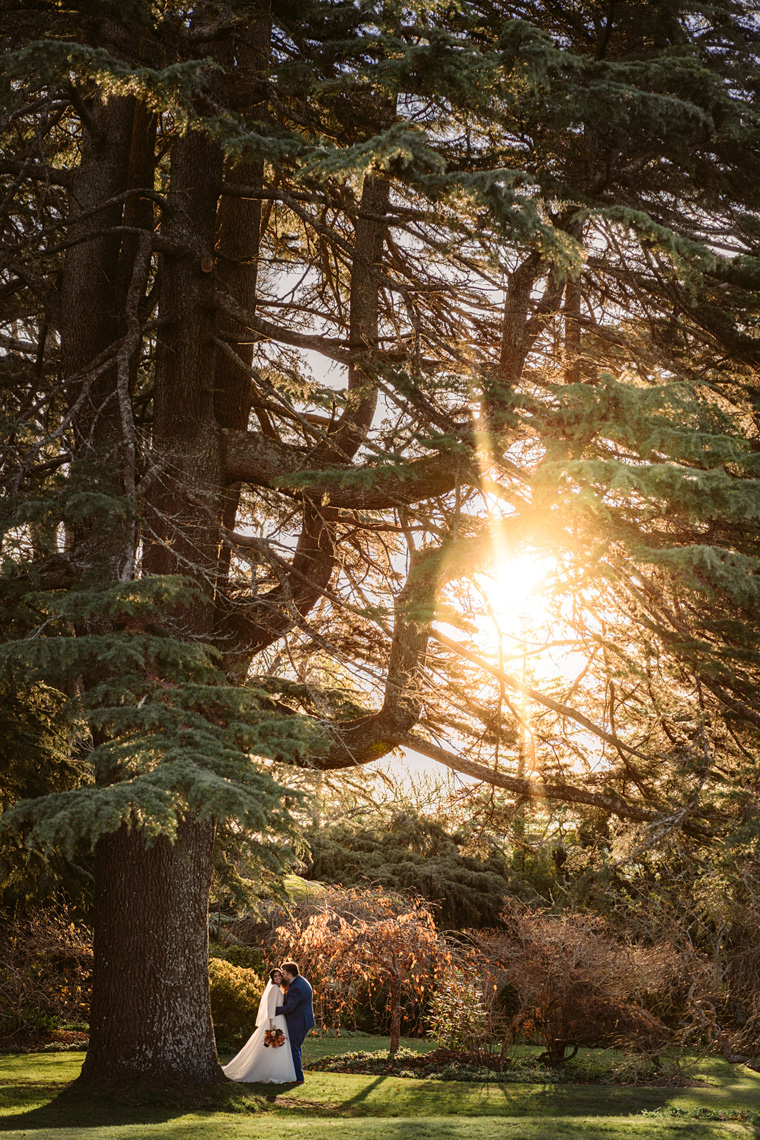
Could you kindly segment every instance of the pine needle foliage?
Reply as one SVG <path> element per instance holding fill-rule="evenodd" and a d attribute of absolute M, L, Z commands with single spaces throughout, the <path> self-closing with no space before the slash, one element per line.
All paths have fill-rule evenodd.
<path fill-rule="evenodd" d="M 760 723 L 757 581 L 758 154 L 758 42 L 753 12 L 732 0 L 607 5 L 484 0 L 466 4 L 326 3 L 84 3 L 71 7 L 10 4 L 3 35 L 0 386 L 4 623 L 0 665 L 26 695 L 55 690 L 88 771 L 10 808 L 3 818 L 25 842 L 67 854 L 95 845 L 102 870 L 191 849 L 200 868 L 217 822 L 266 861 L 290 832 L 297 798 L 280 772 L 297 766 L 339 771 L 408 746 L 525 801 L 619 815 L 644 846 L 677 829 L 695 843 L 731 827 L 756 796 L 753 769 Z M 552 560 L 544 617 L 529 634 L 480 633 L 490 610 L 481 577 L 522 552 Z M 183 1052 L 214 1080 L 210 1035 L 200 1012 Z M 133 1054 L 174 1065 L 169 1023 L 161 1050 L 136 1041 Z M 536 666 L 554 652 L 584 659 L 574 676 Z M 188 963 L 204 955 L 199 917 Z M 197 1013 L 206 992 L 187 975 Z M 96 1038 L 87 1065 L 104 1055 Z"/>
<path fill-rule="evenodd" d="M 511 892 L 510 870 L 505 860 L 496 855 L 483 859 L 462 852 L 457 840 L 431 821 L 404 813 L 395 816 L 387 822 L 359 826 L 348 821 L 309 832 L 305 836 L 311 850 L 306 872 L 309 878 L 346 887 L 374 886 L 394 891 L 414 894 L 424 898 L 434 911 L 437 926 L 442 930 L 499 926 L 504 896 Z"/>

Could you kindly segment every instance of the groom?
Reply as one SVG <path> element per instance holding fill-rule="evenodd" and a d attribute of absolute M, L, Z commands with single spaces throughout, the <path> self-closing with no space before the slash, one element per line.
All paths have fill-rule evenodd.
<path fill-rule="evenodd" d="M 293 962 L 285 962 L 281 968 L 283 979 L 289 986 L 283 1005 L 277 1007 L 274 1013 L 284 1015 L 286 1019 L 297 1084 L 303 1084 L 304 1080 L 301 1059 L 301 1047 L 305 1038 L 307 1031 L 315 1025 L 312 1002 L 313 996 L 312 988 L 308 981 L 300 975 L 298 965 Z"/>

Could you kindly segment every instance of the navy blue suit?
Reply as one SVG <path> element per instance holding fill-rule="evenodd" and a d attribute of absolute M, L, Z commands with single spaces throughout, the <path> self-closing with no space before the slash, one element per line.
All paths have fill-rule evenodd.
<path fill-rule="evenodd" d="M 283 1005 L 277 1007 L 275 1013 L 285 1015 L 296 1077 L 297 1082 L 304 1080 L 301 1060 L 301 1047 L 308 1031 L 315 1025 L 313 1009 L 313 993 L 311 985 L 303 976 L 299 975 L 290 983 Z"/>

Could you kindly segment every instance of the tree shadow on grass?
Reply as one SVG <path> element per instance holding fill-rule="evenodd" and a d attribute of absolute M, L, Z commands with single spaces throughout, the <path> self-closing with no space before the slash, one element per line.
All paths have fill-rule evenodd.
<path fill-rule="evenodd" d="M 540 1103 L 540 1115 L 593 1115 L 624 1116 L 635 1115 L 645 1109 L 651 1110 L 665 1107 L 672 1101 L 675 1095 L 684 1091 L 681 1087 L 660 1087 L 640 1085 L 627 1085 L 623 1086 L 587 1084 L 574 1084 L 569 1083 L 520 1086 L 508 1083 L 501 1083 L 490 1086 L 498 1089 L 506 1103 L 517 1104 L 524 1102 L 526 1110 L 535 1112 Z"/>
<path fill-rule="evenodd" d="M 5 1099 L 18 1111 L 0 1116 L 0 1133 L 29 1130 L 37 1128 L 58 1129 L 165 1123 L 190 1112 L 220 1112 L 243 1115 L 252 1115 L 266 1110 L 264 1097 L 235 1085 L 211 1085 L 192 1090 L 163 1088 L 152 1090 L 125 1090 L 97 1093 L 81 1090 L 74 1084 L 60 1091 L 44 1104 L 38 1103 L 48 1090 L 40 1085 L 21 1085 L 5 1089 Z"/>
<path fill-rule="evenodd" d="M 358 1105 L 368 1097 L 373 1091 L 384 1083 L 390 1078 L 386 1075 L 381 1075 L 374 1081 L 362 1089 L 354 1096 L 342 1102 L 342 1107 L 347 1108 Z"/>
<path fill-rule="evenodd" d="M 625 1117 L 634 1116 L 642 1111 L 666 1107 L 679 1089 L 630 1086 L 621 1087 L 594 1085 L 513 1083 L 509 1082 L 404 1081 L 400 1083 L 388 1076 L 379 1076 L 350 1099 L 342 1100 L 340 1107 L 359 1114 L 387 1115 L 378 1101 L 367 1104 L 368 1097 L 386 1082 L 390 1082 L 388 1094 L 392 1099 L 398 1090 L 397 1110 L 400 1114 L 445 1116 L 461 1114 L 473 1117 L 489 1116 L 512 1117 L 577 1117 L 598 1116 Z"/>

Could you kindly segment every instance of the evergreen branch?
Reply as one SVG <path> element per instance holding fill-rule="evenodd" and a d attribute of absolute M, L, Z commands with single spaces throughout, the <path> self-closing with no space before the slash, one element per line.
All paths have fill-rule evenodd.
<path fill-rule="evenodd" d="M 331 469 L 318 465 L 305 453 L 257 432 L 242 432 L 226 429 L 223 433 L 226 477 L 229 483 L 242 482 L 275 488 L 291 495 L 305 495 L 315 501 L 325 501 L 335 508 L 379 510 L 410 504 L 446 494 L 454 489 L 457 480 L 478 486 L 478 474 L 466 461 L 458 463 L 444 452 L 435 456 L 411 460 L 400 469 L 367 466 L 349 466 Z M 299 476 L 291 482 L 289 476 Z"/>

